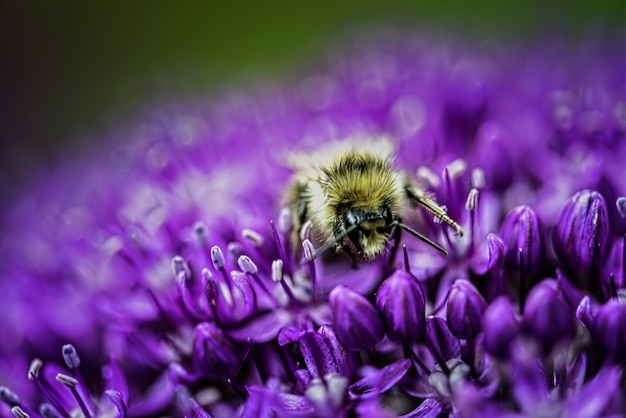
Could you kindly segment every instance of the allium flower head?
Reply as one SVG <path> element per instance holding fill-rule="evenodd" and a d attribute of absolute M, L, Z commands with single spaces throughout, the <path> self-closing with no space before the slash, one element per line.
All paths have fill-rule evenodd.
<path fill-rule="evenodd" d="M 36 417 L 183 416 L 211 417 L 494 416 L 609 417 L 625 411 L 624 385 L 626 253 L 626 192 L 624 180 L 626 109 L 623 43 L 597 39 L 572 49 L 558 42 L 487 49 L 430 35 L 385 32 L 348 42 L 327 56 L 330 61 L 301 76 L 297 82 L 236 89 L 204 101 L 170 103 L 152 110 L 128 128 L 119 128 L 98 149 L 74 157 L 30 182 L 0 221 L 1 278 L 0 416 Z M 409 234 L 389 237 L 388 251 L 372 261 L 353 263 L 323 246 L 314 222 L 301 222 L 305 208 L 285 207 L 285 191 L 293 181 L 290 155 L 308 153 L 335 142 L 388 137 L 396 149 L 393 165 L 461 225 L 465 234 L 455 233 L 420 205 L 397 209 L 402 221 L 441 247 L 445 256 Z M 403 258 L 389 259 L 403 248 Z"/>

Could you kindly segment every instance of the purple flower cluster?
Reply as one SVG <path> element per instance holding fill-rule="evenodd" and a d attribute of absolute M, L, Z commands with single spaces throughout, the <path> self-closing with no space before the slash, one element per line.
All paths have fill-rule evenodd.
<path fill-rule="evenodd" d="M 382 34 L 360 39 L 329 54 L 327 67 L 314 69 L 297 84 L 233 91 L 213 101 L 170 105 L 151 112 L 132 128 L 121 129 L 102 147 L 34 180 L 2 221 L 0 316 L 0 416 L 28 417 L 182 416 L 189 417 L 438 417 L 618 417 L 625 412 L 626 316 L 626 84 L 624 51 L 618 42 L 593 40 L 568 51 L 567 44 L 549 42 L 525 48 L 461 45 L 428 35 Z M 294 233 L 291 213 L 280 203 L 291 172 L 286 162 L 289 152 L 313 149 L 340 139 L 382 134 L 392 137 L 398 150 L 396 164 L 424 185 L 467 231 L 461 238 L 415 209 L 420 231 L 447 249 L 447 256 L 407 237 L 394 264 L 385 257 L 352 269 L 349 260 L 326 257 L 310 260 L 316 248 L 308 226 Z"/>

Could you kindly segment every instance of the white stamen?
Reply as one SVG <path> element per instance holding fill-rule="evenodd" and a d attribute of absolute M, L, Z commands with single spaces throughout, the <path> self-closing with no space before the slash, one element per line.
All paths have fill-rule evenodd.
<path fill-rule="evenodd" d="M 55 378 L 57 381 L 65 385 L 70 388 L 74 388 L 78 385 L 78 381 L 74 378 L 70 376 L 60 373 L 58 373 Z"/>
<path fill-rule="evenodd" d="M 311 230 L 313 226 L 312 222 L 310 221 L 306 221 L 302 226 L 300 232 L 300 237 L 301 241 L 305 240 L 310 239 L 311 234 Z"/>
<path fill-rule="evenodd" d="M 452 180 L 459 177 L 465 172 L 467 168 L 467 164 L 464 160 L 459 158 L 455 160 L 446 166 L 447 171 L 450 178 Z"/>
<path fill-rule="evenodd" d="M 482 168 L 478 167 L 477 167 L 472 170 L 471 177 L 471 184 L 473 188 L 480 189 L 484 188 L 486 183 L 485 178 L 485 174 Z"/>
<path fill-rule="evenodd" d="M 303 253 L 304 251 L 304 256 L 306 261 L 310 261 L 314 259 L 315 251 L 315 249 L 312 243 L 309 239 L 305 239 L 302 243 Z"/>
<path fill-rule="evenodd" d="M 225 259 L 223 253 L 219 247 L 214 245 L 211 249 L 211 257 L 213 265 L 216 270 L 222 270 L 224 267 L 225 263 Z"/>
<path fill-rule="evenodd" d="M 241 270 L 246 273 L 252 275 L 257 274 L 258 270 L 257 266 L 256 265 L 248 256 L 244 255 L 243 255 L 238 258 L 238 264 Z"/>
<path fill-rule="evenodd" d="M 31 417 L 18 406 L 15 406 L 11 408 L 11 411 L 16 418 L 27 418 Z"/>
<path fill-rule="evenodd" d="M 291 232 L 293 228 L 293 216 L 289 208 L 283 208 L 280 212 L 278 219 L 277 224 L 278 231 L 284 234 L 287 234 Z"/>
<path fill-rule="evenodd" d="M 420 166 L 416 171 L 416 176 L 425 183 L 431 188 L 438 188 L 441 183 L 441 181 L 439 177 L 433 170 L 426 166 Z"/>
<path fill-rule="evenodd" d="M 183 258 L 179 256 L 176 256 L 172 258 L 171 265 L 175 276 L 178 277 L 180 273 L 184 273 L 188 278 L 190 275 L 190 271 L 186 263 Z"/>
<path fill-rule="evenodd" d="M 264 241 L 264 239 L 262 235 L 252 229 L 244 228 L 241 233 L 242 237 L 248 240 L 253 243 L 254 246 L 259 247 L 263 245 Z"/>
<path fill-rule="evenodd" d="M 31 361 L 29 368 L 28 375 L 29 380 L 33 380 L 34 378 L 39 377 L 39 374 L 41 369 L 43 365 L 43 363 L 40 359 L 36 358 Z"/>
<path fill-rule="evenodd" d="M 466 201 L 465 206 L 466 210 L 471 211 L 472 211 L 476 209 L 479 192 L 476 188 L 472 188 L 469 193 Z"/>
<path fill-rule="evenodd" d="M 278 282 L 282 280 L 283 276 L 283 262 L 281 259 L 277 259 L 272 262 L 272 279 L 274 282 Z"/>

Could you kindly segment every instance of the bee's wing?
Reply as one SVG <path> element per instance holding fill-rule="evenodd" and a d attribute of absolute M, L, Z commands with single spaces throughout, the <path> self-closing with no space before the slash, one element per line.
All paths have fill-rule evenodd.
<path fill-rule="evenodd" d="M 329 143 L 311 152 L 293 152 L 288 154 L 285 160 L 290 167 L 299 172 L 313 176 L 319 172 L 320 168 L 329 167 L 342 156 L 350 152 L 363 153 L 368 153 L 386 159 L 392 159 L 395 149 L 395 147 L 390 137 L 385 135 L 372 136 L 358 135 L 353 135 L 342 140 Z"/>

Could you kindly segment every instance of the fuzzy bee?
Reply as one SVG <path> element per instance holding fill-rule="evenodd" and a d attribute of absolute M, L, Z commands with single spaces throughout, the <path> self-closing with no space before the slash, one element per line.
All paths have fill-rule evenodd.
<path fill-rule="evenodd" d="M 294 220 L 294 230 L 292 238 L 295 249 L 300 247 L 300 230 L 307 221 L 311 221 L 313 237 L 322 245 L 316 250 L 313 258 L 333 247 L 347 255 L 355 266 L 358 259 L 371 260 L 381 257 L 393 242 L 390 253 L 392 263 L 403 230 L 447 255 L 446 250 L 403 223 L 403 218 L 408 216 L 416 206 L 421 206 L 455 230 L 458 235 L 464 234 L 461 227 L 430 197 L 416 185 L 405 172 L 395 169 L 393 163 L 393 144 L 386 138 L 375 139 L 344 141 L 311 154 L 291 156 L 289 163 L 296 172 L 286 194 L 285 203 L 291 210 Z"/>

